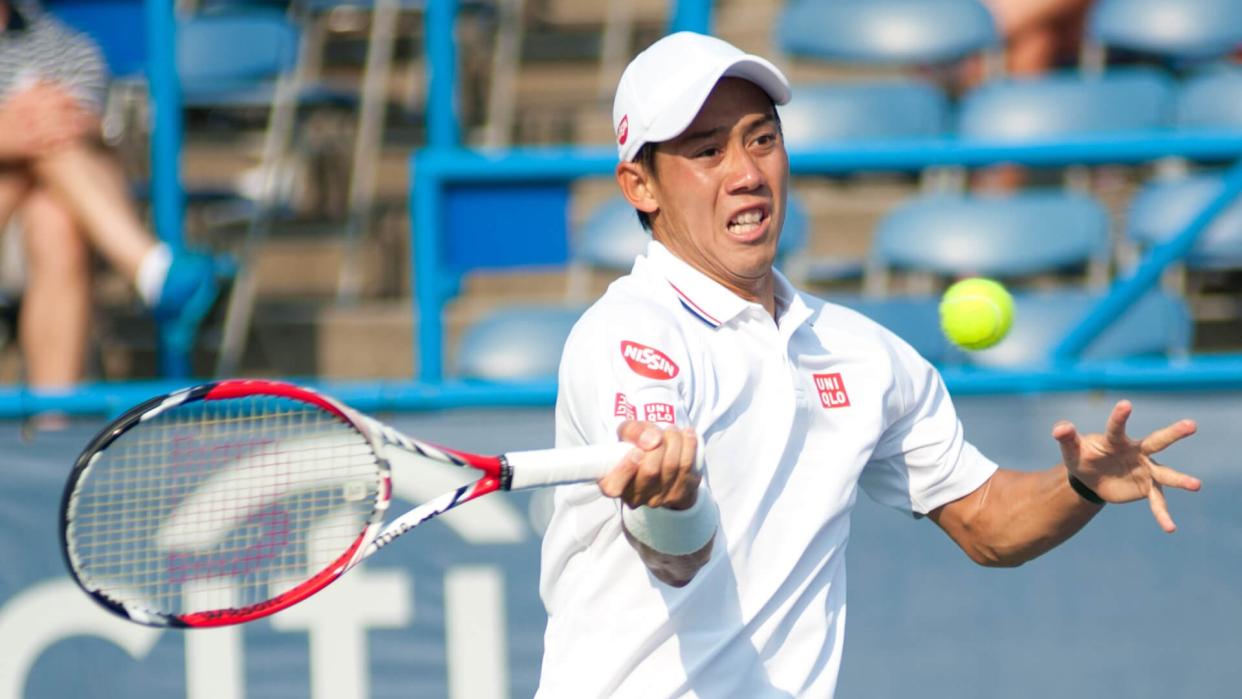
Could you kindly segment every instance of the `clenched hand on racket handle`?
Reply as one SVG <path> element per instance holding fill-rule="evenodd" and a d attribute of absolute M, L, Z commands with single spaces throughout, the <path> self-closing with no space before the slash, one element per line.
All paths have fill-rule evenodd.
<path fill-rule="evenodd" d="M 1052 436 L 1059 442 L 1065 465 L 1069 472 L 1106 502 L 1124 503 L 1146 498 L 1157 522 L 1165 532 L 1174 532 L 1176 527 L 1169 513 L 1163 490 L 1165 486 L 1197 492 L 1201 486 L 1200 480 L 1158 463 L 1151 457 L 1173 444 L 1195 433 L 1197 428 L 1193 420 L 1183 419 L 1156 430 L 1139 440 L 1131 439 L 1126 433 L 1126 424 L 1133 410 L 1130 401 L 1122 400 L 1115 405 L 1108 419 L 1105 433 L 1080 435 L 1074 425 L 1067 421 L 1058 422 L 1052 429 Z"/>
<path fill-rule="evenodd" d="M 645 507 L 684 510 L 695 504 L 702 476 L 697 467 L 698 438 L 694 430 L 672 427 L 664 429 L 654 423 L 628 420 L 618 427 L 618 436 L 623 441 L 632 443 L 636 446 L 619 464 L 599 480 L 599 487 L 606 496 L 619 499 L 630 508 Z"/>
<path fill-rule="evenodd" d="M 597 482 L 604 495 L 621 500 L 621 517 L 625 536 L 653 576 L 664 583 L 676 587 L 687 585 L 700 569 L 709 562 L 718 522 L 718 510 L 703 483 L 699 438 L 692 429 L 664 428 L 649 422 L 627 421 L 618 426 L 618 434 L 622 441 L 634 444 L 634 448 L 612 469 Z"/>

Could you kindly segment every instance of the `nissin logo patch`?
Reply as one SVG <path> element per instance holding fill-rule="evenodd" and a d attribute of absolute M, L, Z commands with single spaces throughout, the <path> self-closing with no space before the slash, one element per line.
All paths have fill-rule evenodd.
<path fill-rule="evenodd" d="M 675 378 L 679 372 L 678 366 L 663 353 L 656 349 L 641 344 L 628 341 L 621 341 L 621 354 L 631 369 L 636 373 L 642 376 L 654 379 L 665 380 Z"/>

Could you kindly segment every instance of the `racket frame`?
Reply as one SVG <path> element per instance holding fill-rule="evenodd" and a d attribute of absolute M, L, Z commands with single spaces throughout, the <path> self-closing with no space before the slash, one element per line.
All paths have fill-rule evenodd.
<path fill-rule="evenodd" d="M 195 628 L 240 624 L 267 616 L 294 605 L 321 590 L 362 560 L 419 523 L 487 493 L 508 488 L 513 476 L 504 456 L 481 456 L 444 448 L 408 438 L 389 427 L 315 391 L 279 381 L 243 379 L 206 383 L 147 400 L 127 411 L 99 432 L 78 457 L 67 481 L 61 500 L 59 530 L 62 555 L 73 579 L 90 597 L 110 612 L 147 626 Z M 229 399 L 261 395 L 285 398 L 310 404 L 332 414 L 365 438 L 375 456 L 381 480 L 375 503 L 362 532 L 342 554 L 301 584 L 264 601 L 240 607 L 179 614 L 148 609 L 113 598 L 99 588 L 91 586 L 82 578 L 69 537 L 77 499 L 78 487 L 105 450 L 125 433 L 165 412 L 192 402 Z M 391 444 L 446 463 L 478 469 L 484 473 L 480 480 L 453 491 L 451 502 L 436 508 L 419 507 L 383 528 L 383 519 L 392 499 L 391 465 L 384 452 Z M 423 516 L 409 517 L 423 509 Z M 404 526 L 392 526 L 404 521 Z"/>

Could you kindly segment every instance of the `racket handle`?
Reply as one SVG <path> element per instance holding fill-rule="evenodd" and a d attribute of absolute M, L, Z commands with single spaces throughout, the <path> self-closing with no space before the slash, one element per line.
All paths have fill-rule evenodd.
<path fill-rule="evenodd" d="M 627 442 L 617 442 L 610 444 L 526 451 L 510 452 L 503 455 L 513 471 L 509 490 L 518 490 L 562 484 L 596 481 L 619 463 L 635 446 Z"/>

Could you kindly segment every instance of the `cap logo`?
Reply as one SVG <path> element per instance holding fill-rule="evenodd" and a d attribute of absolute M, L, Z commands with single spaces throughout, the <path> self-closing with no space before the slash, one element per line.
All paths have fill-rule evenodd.
<path fill-rule="evenodd" d="M 623 115 L 623 116 L 617 128 L 618 136 L 618 145 L 625 145 L 628 138 L 628 115 Z"/>
<path fill-rule="evenodd" d="M 631 370 L 644 377 L 660 380 L 667 380 L 676 377 L 679 372 L 678 366 L 663 353 L 656 349 L 641 344 L 628 341 L 621 341 L 621 353 Z"/>

